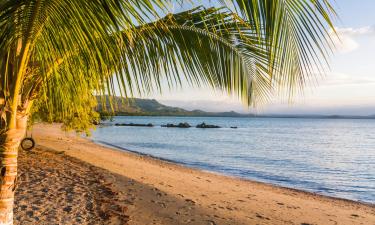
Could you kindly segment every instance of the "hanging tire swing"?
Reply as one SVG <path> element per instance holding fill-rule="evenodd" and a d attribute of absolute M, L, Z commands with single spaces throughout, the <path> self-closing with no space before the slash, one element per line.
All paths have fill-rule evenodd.
<path fill-rule="evenodd" d="M 31 137 L 28 137 L 24 138 L 21 142 L 21 148 L 26 151 L 31 151 L 35 146 L 35 142 L 33 138 Z"/>
<path fill-rule="evenodd" d="M 31 151 L 35 146 L 35 141 L 32 137 L 32 133 L 30 137 L 27 137 L 27 133 L 26 131 L 26 136 L 23 140 L 22 138 L 21 144 L 21 148 L 26 151 Z"/>

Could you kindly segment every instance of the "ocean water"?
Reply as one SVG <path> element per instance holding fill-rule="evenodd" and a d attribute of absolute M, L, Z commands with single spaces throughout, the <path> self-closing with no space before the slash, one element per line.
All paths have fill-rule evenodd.
<path fill-rule="evenodd" d="M 113 123 L 153 123 L 156 127 L 128 127 L 108 126 L 100 128 L 93 132 L 92 139 L 97 142 L 109 144 L 134 151 L 177 162 L 188 166 L 220 173 L 313 192 L 326 195 L 371 203 L 375 203 L 375 120 L 277 118 L 231 118 L 197 117 L 115 117 Z M 177 128 L 161 128 L 160 124 L 186 122 L 193 125 L 203 122 L 224 127 L 219 129 Z M 230 129 L 235 125 L 239 129 Z"/>

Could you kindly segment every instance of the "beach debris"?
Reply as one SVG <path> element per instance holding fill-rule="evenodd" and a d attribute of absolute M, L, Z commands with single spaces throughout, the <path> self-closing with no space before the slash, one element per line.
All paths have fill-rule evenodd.
<path fill-rule="evenodd" d="M 155 126 L 151 123 L 144 124 L 130 123 L 116 123 L 115 126 L 129 126 L 144 127 L 152 127 Z"/>
<path fill-rule="evenodd" d="M 231 126 L 230 128 L 235 129 L 239 128 L 236 126 Z"/>
<path fill-rule="evenodd" d="M 169 123 L 165 125 L 161 125 L 161 127 L 176 128 L 190 128 L 191 126 L 189 123 L 185 122 L 184 123 L 174 124 Z"/>
<path fill-rule="evenodd" d="M 221 128 L 221 127 L 216 125 L 212 125 L 206 124 L 204 122 L 202 123 L 197 125 L 196 128 Z"/>

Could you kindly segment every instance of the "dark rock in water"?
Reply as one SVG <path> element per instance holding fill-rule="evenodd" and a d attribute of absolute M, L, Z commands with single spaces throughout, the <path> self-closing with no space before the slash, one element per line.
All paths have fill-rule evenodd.
<path fill-rule="evenodd" d="M 179 123 L 178 126 L 180 128 L 190 128 L 191 127 L 189 123 L 185 122 L 186 123 Z"/>
<path fill-rule="evenodd" d="M 151 123 L 145 124 L 127 123 L 129 124 L 125 123 L 116 123 L 115 126 L 129 126 L 144 127 L 152 127 L 155 126 Z"/>
<path fill-rule="evenodd" d="M 173 124 L 169 123 L 165 125 L 161 125 L 161 127 L 176 128 L 189 128 L 191 127 L 190 124 L 189 125 L 186 121 L 185 123 L 180 123 L 176 125 L 177 124 Z"/>
<path fill-rule="evenodd" d="M 206 124 L 204 122 L 202 123 L 197 125 L 196 128 L 221 128 L 221 127 L 216 125 L 212 125 Z"/>
<path fill-rule="evenodd" d="M 230 128 L 235 129 L 239 128 L 236 126 L 231 126 Z"/>

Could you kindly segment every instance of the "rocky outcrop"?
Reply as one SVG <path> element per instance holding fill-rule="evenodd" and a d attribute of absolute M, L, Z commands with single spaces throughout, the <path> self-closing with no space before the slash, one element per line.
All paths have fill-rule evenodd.
<path fill-rule="evenodd" d="M 155 126 L 151 123 L 145 124 L 129 123 L 116 123 L 115 126 L 128 126 L 143 127 L 152 127 Z"/>
<path fill-rule="evenodd" d="M 221 128 L 221 127 L 216 125 L 212 125 L 206 124 L 204 122 L 202 123 L 197 125 L 196 128 Z"/>
<path fill-rule="evenodd" d="M 173 124 L 169 123 L 165 125 L 161 125 L 161 127 L 174 128 L 189 128 L 191 127 L 189 123 L 185 122 L 186 123 Z"/>

